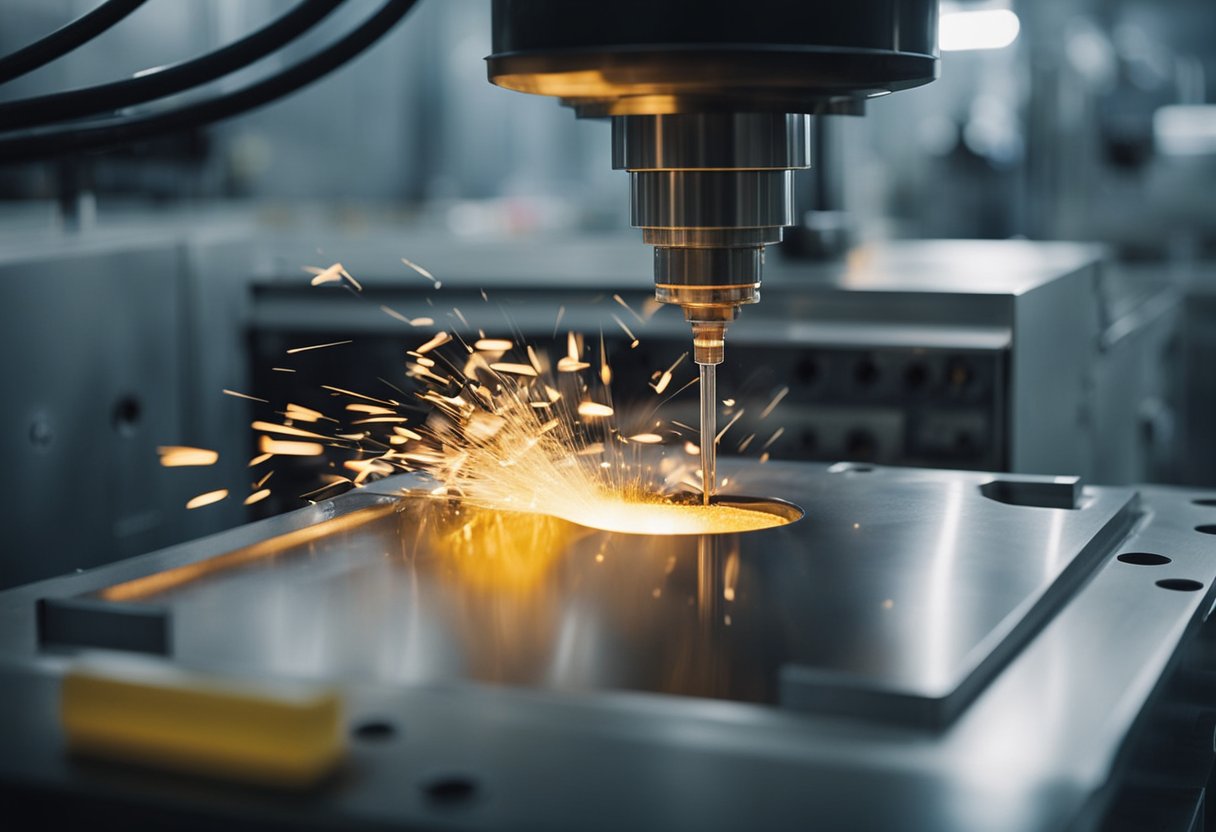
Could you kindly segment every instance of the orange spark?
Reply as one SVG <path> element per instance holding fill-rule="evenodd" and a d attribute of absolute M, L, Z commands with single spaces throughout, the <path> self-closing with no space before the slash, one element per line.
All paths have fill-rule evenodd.
<path fill-rule="evenodd" d="M 190 499 L 186 504 L 186 509 L 195 509 L 219 502 L 228 496 L 228 489 L 219 489 L 213 491 L 202 493 Z"/>
<path fill-rule="evenodd" d="M 160 457 L 160 464 L 165 467 L 198 466 L 209 466 L 215 464 L 219 457 L 216 451 L 186 446 L 161 446 L 156 449 Z"/>

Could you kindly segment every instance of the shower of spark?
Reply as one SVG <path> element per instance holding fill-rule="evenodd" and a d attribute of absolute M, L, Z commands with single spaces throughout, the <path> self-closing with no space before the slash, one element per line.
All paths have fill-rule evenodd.
<path fill-rule="evenodd" d="M 700 490 L 699 447 L 680 441 L 683 431 L 650 417 L 633 432 L 618 430 L 611 392 L 612 368 L 602 335 L 595 341 L 571 330 L 565 337 L 565 353 L 554 363 L 544 351 L 515 339 L 489 336 L 482 330 L 468 340 L 450 327 L 425 335 L 403 355 L 405 374 L 416 387 L 397 400 L 331 385 L 321 385 L 338 405 L 330 413 L 289 403 L 277 412 L 283 423 L 262 419 L 253 422 L 260 453 L 248 465 L 253 469 L 277 457 L 328 457 L 341 473 L 326 474 L 320 487 L 302 496 L 308 500 L 324 499 L 377 478 L 400 472 L 424 472 L 438 483 L 431 494 L 459 498 L 467 505 L 501 511 L 548 515 L 593 528 L 619 532 L 677 534 L 742 531 L 782 524 L 782 520 L 769 514 L 687 499 L 688 492 Z M 313 285 L 337 284 L 358 294 L 364 289 L 339 263 L 327 268 L 308 268 Z M 210 451 L 178 447 L 162 449 L 164 465 L 208 464 Z M 655 373 L 649 385 L 657 396 L 665 394 L 685 356 Z M 249 483 L 246 506 L 269 497 L 269 472 Z M 383 313 L 413 328 L 434 326 L 431 318 L 413 318 L 382 305 Z M 289 348 L 288 355 L 345 346 L 349 340 Z M 193 499 L 190 508 L 223 500 L 228 492 L 217 490 Z M 419 265 L 403 259 L 403 264 L 438 288 L 441 282 Z M 635 348 L 639 339 L 622 317 L 611 316 Z M 655 311 L 639 316 L 618 294 L 612 299 L 641 324 Z M 226 394 L 269 405 L 264 398 L 225 389 Z M 454 308 L 449 316 L 467 325 L 466 317 Z"/>

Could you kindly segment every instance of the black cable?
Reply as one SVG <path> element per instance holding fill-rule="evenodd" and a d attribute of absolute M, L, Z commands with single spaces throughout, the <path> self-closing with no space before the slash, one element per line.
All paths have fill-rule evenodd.
<path fill-rule="evenodd" d="M 0 126 L 7 131 L 20 129 L 112 111 L 175 94 L 214 80 L 263 58 L 303 34 L 336 9 L 345 0 L 304 0 L 287 13 L 242 39 L 200 57 L 120 81 L 53 94 L 26 98 L 0 104 Z"/>
<path fill-rule="evenodd" d="M 355 57 L 385 34 L 408 13 L 418 0 L 387 0 L 378 11 L 338 41 L 275 75 L 236 91 L 160 113 L 139 117 L 124 117 L 97 124 L 39 132 L 16 138 L 0 139 L 0 164 L 41 160 L 72 154 L 111 148 L 165 133 L 185 130 L 243 113 L 294 92 L 332 71 Z"/>
<path fill-rule="evenodd" d="M 4 83 L 28 73 L 60 57 L 99 35 L 127 16 L 146 0 L 106 0 L 102 4 L 68 24 L 35 42 L 14 52 L 0 58 L 0 83 Z"/>

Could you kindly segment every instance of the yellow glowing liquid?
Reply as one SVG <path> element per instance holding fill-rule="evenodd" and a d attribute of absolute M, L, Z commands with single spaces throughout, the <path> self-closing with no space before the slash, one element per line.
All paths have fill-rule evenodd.
<path fill-rule="evenodd" d="M 658 535 L 739 533 L 781 526 L 789 522 L 786 518 L 768 512 L 756 511 L 725 505 L 703 505 L 668 503 L 635 503 L 605 499 L 585 511 L 555 513 L 563 519 L 585 526 L 605 531 L 625 533 Z"/>

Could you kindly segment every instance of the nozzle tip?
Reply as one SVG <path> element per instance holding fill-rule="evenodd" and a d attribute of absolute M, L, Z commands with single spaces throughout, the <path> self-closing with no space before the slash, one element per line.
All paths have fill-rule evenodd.
<path fill-rule="evenodd" d="M 726 326 L 724 322 L 713 322 L 691 321 L 693 336 L 693 356 L 695 363 L 702 365 L 714 365 L 721 364 L 724 360 L 724 341 Z"/>

